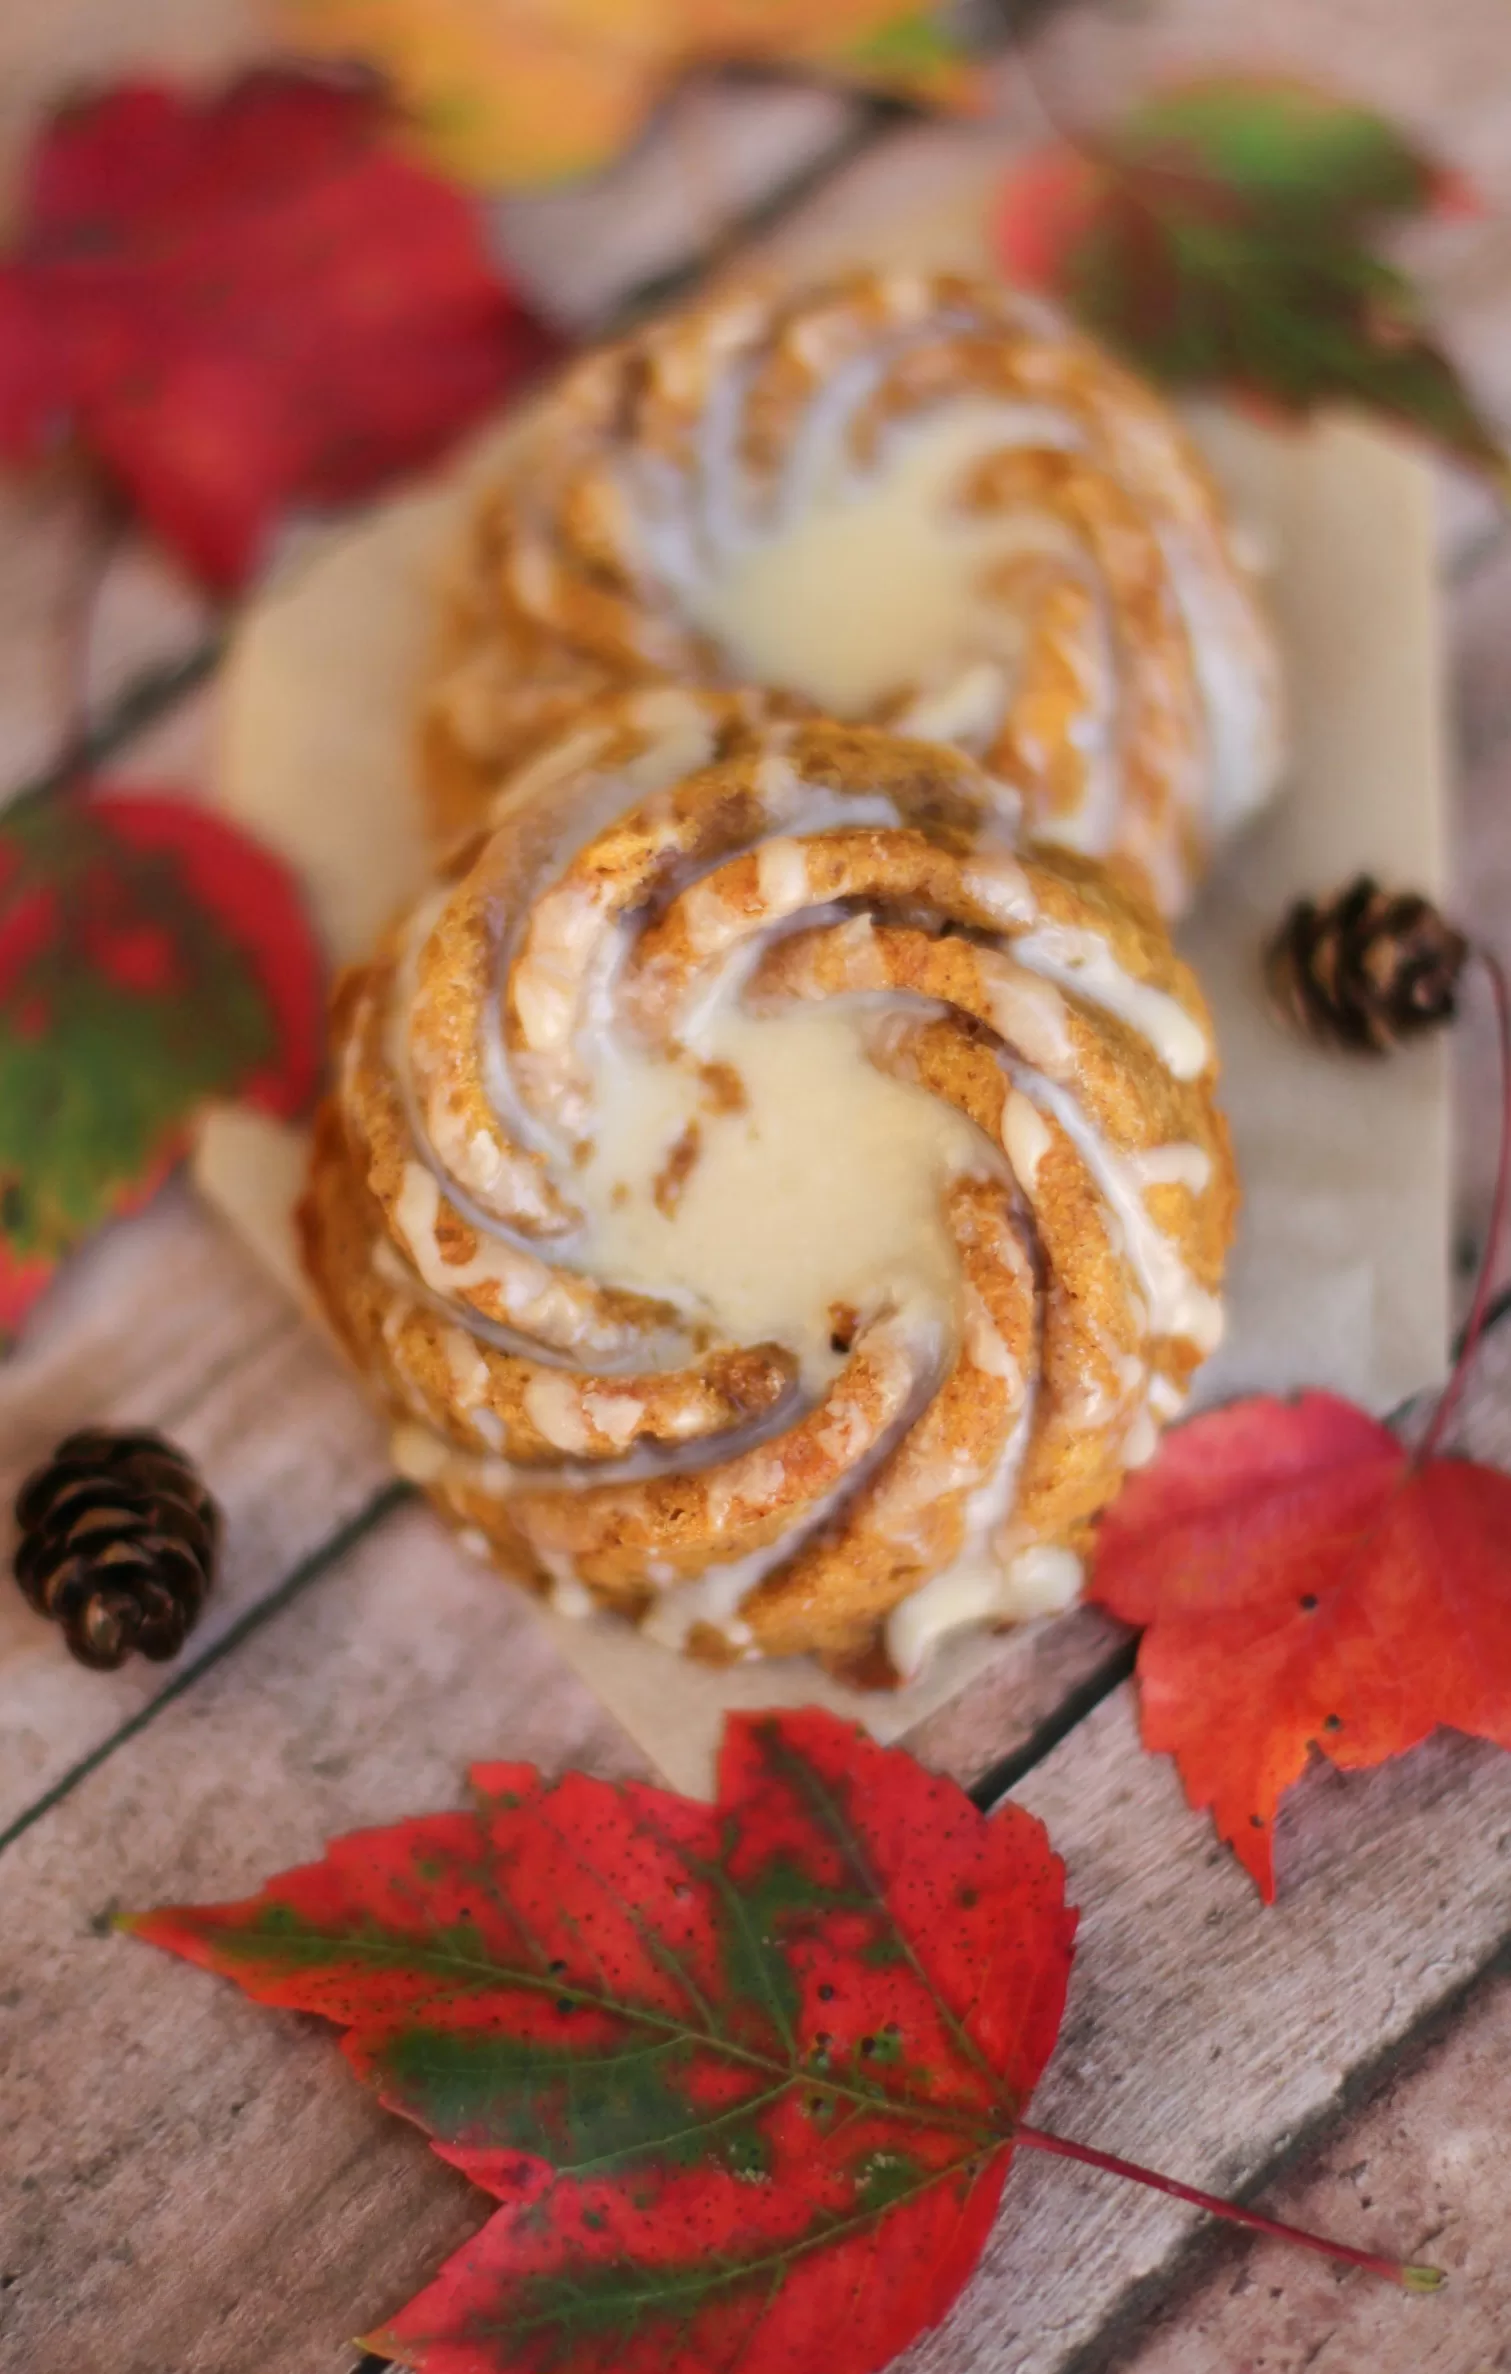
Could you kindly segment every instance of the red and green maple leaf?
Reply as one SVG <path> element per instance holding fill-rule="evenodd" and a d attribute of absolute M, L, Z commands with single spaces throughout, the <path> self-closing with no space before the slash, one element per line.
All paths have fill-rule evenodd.
<path fill-rule="evenodd" d="M 146 522 L 215 588 L 239 584 L 261 557 L 278 516 L 290 506 L 340 503 L 433 456 L 543 358 L 550 343 L 490 262 L 476 215 L 461 194 L 389 145 L 387 120 L 373 98 L 291 73 L 261 73 L 203 102 L 161 84 L 126 84 L 60 112 L 45 130 L 30 161 L 15 245 L 0 260 L 0 462 L 34 462 L 72 436 L 104 470 Z"/>
<path fill-rule="evenodd" d="M 0 1337 L 15 1330 L 61 1258 L 105 1220 L 142 1202 L 182 1152 L 191 1115 L 208 1098 L 242 1096 L 283 1115 L 307 1104 L 319 1073 L 323 1002 L 321 962 L 297 893 L 284 867 L 229 823 L 190 801 L 138 791 L 90 796 L 71 793 L 25 798 L 0 814 Z"/>
<path fill-rule="evenodd" d="M 999 249 L 1013 278 L 1061 297 L 1086 324 L 1159 379 L 1178 387 L 1233 390 L 1269 409 L 1299 415 L 1327 402 L 1364 405 L 1431 436 L 1462 458 L 1511 484 L 1504 446 L 1431 335 L 1412 281 L 1380 248 L 1381 232 L 1413 216 L 1464 210 L 1473 203 L 1464 187 L 1381 116 L 1294 81 L 1226 76 L 1158 93 L 1083 144 L 1043 150 L 1008 176 L 999 212 Z"/>
<path fill-rule="evenodd" d="M 504 2207 L 372 2345 L 435 2374 L 501 2369 L 699 2370 L 822 2364 L 834 2374 L 874 2369 L 945 2311 L 975 2261 L 993 2219 L 1019 2118 L 1058 2033 L 1075 1925 L 1043 1826 L 1019 1810 L 988 1823 L 957 1788 L 825 1714 L 737 1720 L 726 1733 L 717 1806 L 573 1774 L 553 1786 L 525 1765 L 481 1766 L 472 1775 L 479 1808 L 353 1836 L 244 1904 L 151 1914 L 131 1924 L 144 1936 L 234 1977 L 257 1999 L 338 2021 L 354 2068 Z"/>
<path fill-rule="evenodd" d="M 1140 2180 L 1254 2227 L 1337 2254 L 1316 2239 L 1023 2123 L 1063 2014 L 1075 1929 L 1061 1865 L 1040 1822 L 1011 1804 L 986 1818 L 955 1785 L 826 1713 L 806 1710 L 730 1720 L 714 1806 L 573 1774 L 553 1784 L 524 1764 L 475 1768 L 476 1809 L 352 1835 L 244 1902 L 130 1916 L 124 1927 L 238 1982 L 258 2001 L 333 2021 L 356 2073 L 503 2206 L 370 2345 L 431 2374 L 870 2374 L 944 2313 L 973 2269 L 993 2220 L 1015 2146 L 1028 2145 Z M 1418 2290 L 1440 2278 L 1349 2248 L 1348 2261 Z"/>

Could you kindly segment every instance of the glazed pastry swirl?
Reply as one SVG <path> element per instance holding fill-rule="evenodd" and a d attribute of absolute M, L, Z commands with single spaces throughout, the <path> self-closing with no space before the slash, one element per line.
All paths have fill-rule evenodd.
<path fill-rule="evenodd" d="M 878 730 L 764 715 L 754 700 L 657 688 L 608 701 L 515 775 L 438 887 L 337 993 L 338 1086 L 324 1113 L 303 1214 L 307 1263 L 336 1325 L 403 1425 L 406 1462 L 481 1546 L 570 1609 L 613 1606 L 673 1644 L 718 1657 L 816 1652 L 848 1672 L 911 1671 L 936 1632 L 1065 1603 L 1089 1521 L 1153 1442 L 1221 1328 L 1217 1291 L 1236 1195 L 1204 1006 L 1155 917 L 1082 857 L 1019 846 L 1016 797 L 964 754 Z"/>
<path fill-rule="evenodd" d="M 499 774 L 588 699 L 633 679 L 770 686 L 837 717 L 870 720 L 965 747 L 1020 787 L 1035 835 L 1084 854 L 1133 859 L 1166 913 L 1183 905 L 1213 838 L 1245 817 L 1269 790 L 1279 760 L 1275 666 L 1269 638 L 1210 480 L 1185 431 L 1158 396 L 1043 307 L 981 282 L 869 273 L 806 291 L 733 288 L 583 360 L 564 379 L 471 520 L 426 704 L 423 735 L 429 785 L 444 826 L 475 820 Z"/>

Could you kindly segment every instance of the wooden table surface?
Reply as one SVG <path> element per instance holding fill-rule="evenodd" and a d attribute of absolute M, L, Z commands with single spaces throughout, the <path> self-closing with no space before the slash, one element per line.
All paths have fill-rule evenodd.
<path fill-rule="evenodd" d="M 325 2031 L 269 2012 L 110 1931 L 117 1906 L 239 1893 L 340 1830 L 460 1801 L 463 1765 L 490 1754 L 632 1771 L 636 1753 L 554 1653 L 523 1602 L 478 1571 L 390 1478 L 381 1434 L 346 1375 L 182 1181 L 75 1261 L 0 1374 L 0 1490 L 86 1417 L 162 1425 L 195 1455 L 227 1511 L 226 1565 L 204 1620 L 177 1666 L 86 1675 L 11 1591 L 0 1595 L 0 2095 L 7 2127 L 0 2205 L 0 2374 L 351 2374 L 351 2335 L 381 2320 L 480 2219 L 485 2203 L 352 2083 Z M 1207 2374 L 1486 2374 L 1511 2367 L 1511 1758 L 1449 1736 L 1374 1775 L 1309 1777 L 1281 1818 L 1282 1901 L 1267 1912 L 1163 1763 L 1138 1750 L 1123 1640 L 1085 1610 L 1006 1644 L 995 1672 L 910 1744 L 969 1783 L 989 1773 L 1049 1823 L 1084 1915 L 1069 2017 L 1035 2108 L 1038 2121 L 1363 2243 L 1437 2260 L 1454 2279 L 1440 2299 L 1414 2302 L 1320 2264 L 1232 2240 L 1176 2206 L 1051 2161 L 1019 2166 L 981 2271 L 947 2323 L 903 2361 L 916 2374 Z M 1151 0 L 1063 9 L 1033 37 L 1034 72 L 1063 116 L 1160 72 L 1227 61 L 1297 65 L 1386 103 L 1483 186 L 1486 215 L 1412 241 L 1442 316 L 1492 412 L 1511 427 L 1511 19 L 1497 0 L 1272 0 Z M 1449 594 L 1461 913 L 1511 958 L 1511 533 L 1486 494 L 1444 474 L 1442 563 Z M 902 128 L 837 95 L 744 90 L 689 100 L 743 207 L 803 174 L 809 207 L 864 206 L 877 183 L 925 192 L 967 141 L 1013 151 L 1039 131 L 1033 99 L 1010 71 L 989 132 Z M 89 632 L 87 695 L 118 772 L 142 781 L 202 777 L 215 726 L 210 614 L 162 556 L 129 542 L 113 562 Z M 56 757 L 67 646 L 90 531 L 77 491 L 59 479 L 0 489 L 0 791 L 41 775 Z M 231 0 L 11 0 L 0 36 L 0 174 L 9 173 L 39 101 L 87 65 L 229 63 L 256 47 L 254 11 Z M 663 140 L 596 191 L 506 209 L 510 249 L 575 318 L 594 322 L 687 255 L 688 197 Z M 1472 1019 L 1460 1037 L 1462 1263 L 1471 1268 L 1487 1205 L 1494 1057 Z M 1511 1317 L 1488 1337 L 1459 1432 L 1474 1453 L 1511 1465 Z"/>

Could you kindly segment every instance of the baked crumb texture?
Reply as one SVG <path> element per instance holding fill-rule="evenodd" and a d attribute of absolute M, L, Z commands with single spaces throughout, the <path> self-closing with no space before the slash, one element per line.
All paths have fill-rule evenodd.
<path fill-rule="evenodd" d="M 1164 913 L 1180 910 L 1217 839 L 1266 797 L 1280 761 L 1276 671 L 1271 639 L 1212 482 L 1187 433 L 1160 396 L 1037 301 L 957 277 L 868 273 L 806 290 L 737 283 L 582 360 L 563 377 L 474 509 L 453 564 L 421 722 L 422 771 L 440 839 L 481 818 L 501 775 L 603 693 L 649 679 L 716 686 L 780 680 L 721 637 L 732 579 L 825 504 L 824 521 L 850 519 L 957 417 L 970 434 L 895 553 L 899 600 L 919 565 L 952 550 L 978 555 L 959 641 L 930 656 L 921 681 L 889 684 L 852 710 L 830 697 L 809 705 L 964 747 L 1020 789 L 1034 833 L 1076 853 L 1130 860 Z M 801 707 L 805 686 L 780 686 Z"/>
<path fill-rule="evenodd" d="M 1184 1399 L 1191 1373 L 1221 1332 L 1218 1291 L 1237 1198 L 1208 1014 L 1153 905 L 1116 872 L 1072 851 L 1023 841 L 1019 797 L 967 754 L 881 729 L 765 713 L 757 698 L 654 687 L 607 698 L 504 783 L 433 889 L 335 993 L 335 1088 L 321 1112 L 301 1220 L 306 1266 L 335 1328 L 395 1420 L 401 1461 L 476 1547 L 570 1613 L 606 1607 L 709 1659 L 815 1653 L 833 1670 L 875 1678 L 914 1669 L 939 1631 L 1036 1612 L 1069 1597 L 1091 1522 Z M 763 1015 L 806 1002 L 855 1016 L 856 1055 L 964 1115 L 973 1155 L 939 1184 L 958 1273 L 953 1310 L 926 1319 L 877 1279 L 868 1306 L 833 1311 L 834 1373 L 814 1391 L 784 1343 L 723 1341 L 691 1308 L 627 1289 L 586 1266 L 574 1182 L 595 1128 L 587 1050 L 607 1032 L 699 1071 L 694 1019 L 722 994 Z M 715 1078 L 704 1111 L 738 1106 L 737 1083 Z"/>

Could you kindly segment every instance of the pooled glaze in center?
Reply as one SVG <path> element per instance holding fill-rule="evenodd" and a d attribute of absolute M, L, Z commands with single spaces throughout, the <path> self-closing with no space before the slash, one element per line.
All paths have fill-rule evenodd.
<path fill-rule="evenodd" d="M 940 1191 L 953 1175 L 991 1163 L 981 1136 L 960 1114 L 920 1088 L 890 1077 L 867 1060 L 855 1011 L 799 1008 L 763 1017 L 721 1000 L 682 1062 L 635 1050 L 617 1036 L 598 1050 L 593 1090 L 595 1150 L 572 1184 L 589 1217 L 588 1232 L 573 1252 L 597 1277 L 684 1302 L 732 1341 L 777 1340 L 797 1353 L 806 1387 L 819 1389 L 843 1363 L 832 1342 L 837 1307 L 866 1316 L 889 1304 L 947 1327 L 960 1293 L 958 1259 L 941 1217 Z M 677 1177 L 678 1148 L 692 1145 L 684 1176 Z M 744 1104 L 726 1110 L 734 1080 Z"/>
<path fill-rule="evenodd" d="M 989 454 L 1026 441 L 1063 443 L 1064 424 L 1029 407 L 973 397 L 893 432 L 875 466 L 860 470 L 838 445 L 825 452 L 806 480 L 802 505 L 787 504 L 775 529 L 738 542 L 725 564 L 692 579 L 683 594 L 690 617 L 722 646 L 751 681 L 781 685 L 842 718 L 861 717 L 891 696 L 926 682 L 935 688 L 982 658 L 1009 661 L 1018 621 L 988 597 L 991 568 L 1028 549 L 1066 549 L 1066 539 L 1049 515 L 1024 510 L 970 511 L 960 500 L 971 470 Z"/>

